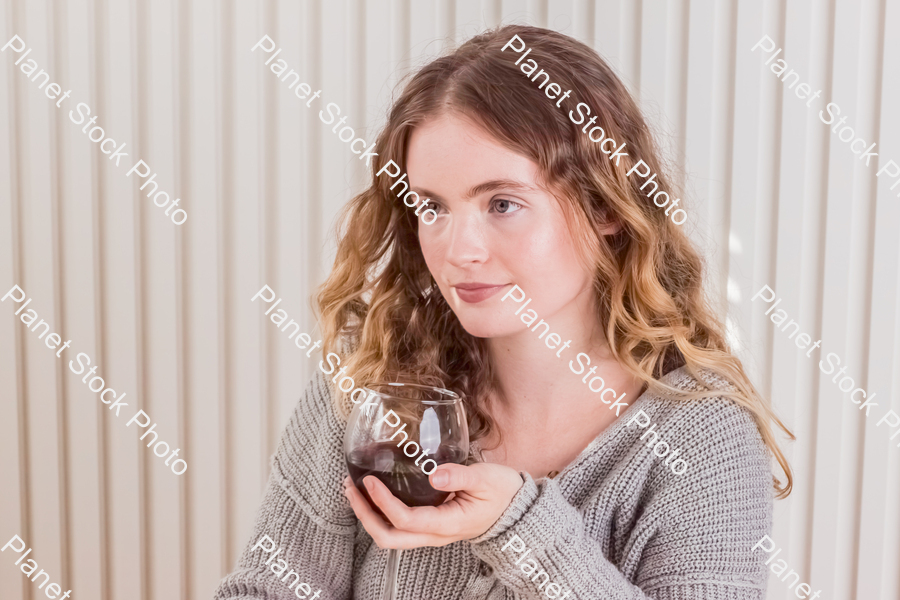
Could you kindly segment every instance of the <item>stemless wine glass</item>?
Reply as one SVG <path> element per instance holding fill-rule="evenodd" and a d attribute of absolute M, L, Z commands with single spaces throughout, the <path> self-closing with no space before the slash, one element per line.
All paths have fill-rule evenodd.
<path fill-rule="evenodd" d="M 393 383 L 375 383 L 364 388 L 365 400 L 354 392 L 356 405 L 350 415 L 344 441 L 345 457 L 353 483 L 378 513 L 382 514 L 370 499 L 362 480 L 369 475 L 375 476 L 399 499 L 409 506 L 438 506 L 449 496 L 449 492 L 434 490 L 427 477 L 439 464 L 450 463 L 463 464 L 467 459 L 469 447 L 468 427 L 462 398 L 454 392 L 445 389 L 415 384 Z M 396 600 L 400 550 L 391 549 L 388 557 L 383 600 Z"/>

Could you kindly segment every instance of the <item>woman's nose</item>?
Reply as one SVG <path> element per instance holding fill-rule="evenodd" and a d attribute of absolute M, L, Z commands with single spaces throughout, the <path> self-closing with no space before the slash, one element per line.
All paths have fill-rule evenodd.
<path fill-rule="evenodd" d="M 456 266 L 461 266 L 472 263 L 485 262 L 489 256 L 486 226 L 479 211 L 475 210 L 462 210 L 452 216 L 448 233 L 449 239 L 447 245 L 447 260 Z"/>

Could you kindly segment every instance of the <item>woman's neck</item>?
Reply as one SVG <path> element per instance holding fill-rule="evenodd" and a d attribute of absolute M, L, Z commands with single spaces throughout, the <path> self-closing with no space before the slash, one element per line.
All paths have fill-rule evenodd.
<path fill-rule="evenodd" d="M 570 367 L 569 361 L 578 369 L 579 364 L 575 359 L 577 349 L 568 360 L 559 359 L 546 348 L 520 348 L 499 353 L 494 363 L 499 389 L 488 406 L 498 428 L 482 443 L 484 459 L 529 473 L 536 479 L 564 470 L 590 443 L 616 420 L 617 414 L 588 385 L 594 377 L 602 377 L 605 384 L 616 392 L 612 399 L 619 398 L 627 405 L 637 399 L 642 389 L 642 382 L 634 378 L 609 356 L 596 351 L 588 354 L 591 359 L 590 368 L 597 368 L 589 377 L 575 374 Z M 540 354 L 543 349 L 549 356 Z"/>
<path fill-rule="evenodd" d="M 596 319 L 586 320 L 559 313 L 548 319 L 550 326 L 549 330 L 537 320 L 531 327 L 512 336 L 490 339 L 488 343 L 490 356 L 499 387 L 499 392 L 491 405 L 510 416 L 532 419 L 537 418 L 551 423 L 574 413 L 585 414 L 609 408 L 601 400 L 601 388 L 608 387 L 616 390 L 616 397 L 630 390 L 629 396 L 642 386 L 640 381 L 631 375 L 612 355 Z"/>
<path fill-rule="evenodd" d="M 612 355 L 593 304 L 593 291 L 587 285 L 582 294 L 562 309 L 548 315 L 535 315 L 534 311 L 524 311 L 518 316 L 527 327 L 513 335 L 488 339 L 488 349 L 498 388 L 489 403 L 489 410 L 497 425 L 497 431 L 484 440 L 485 459 L 531 473 L 534 477 L 542 477 L 555 470 L 562 470 L 594 439 L 615 420 L 622 407 L 610 411 L 612 403 L 630 404 L 641 393 L 642 381 L 632 375 Z"/>
<path fill-rule="evenodd" d="M 522 313 L 519 317 L 527 327 L 513 335 L 488 340 L 490 359 L 502 393 L 499 402 L 531 407 L 529 411 L 549 411 L 553 404 L 549 399 L 559 394 L 575 398 L 585 387 L 575 373 L 583 369 L 580 364 L 590 363 L 587 369 L 597 365 L 597 371 L 613 372 L 620 369 L 618 363 L 612 358 L 598 319 L 589 302 L 590 297 L 586 295 L 565 308 L 549 316 L 537 315 L 532 311 Z M 591 358 L 579 356 L 579 352 Z"/>

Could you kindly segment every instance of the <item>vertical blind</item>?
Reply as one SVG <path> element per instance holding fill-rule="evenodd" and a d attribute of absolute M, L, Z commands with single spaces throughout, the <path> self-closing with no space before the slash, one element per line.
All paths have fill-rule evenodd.
<path fill-rule="evenodd" d="M 0 22 L 3 44 L 18 34 L 32 58 L 69 96 L 59 107 L 21 71 L 14 45 L 0 55 L 0 294 L 18 285 L 39 317 L 71 345 L 59 356 L 20 320 L 17 291 L 0 305 L 0 543 L 18 535 L 33 549 L 32 558 L 76 598 L 155 600 L 208 598 L 247 542 L 280 431 L 318 362 L 273 329 L 263 312 L 271 305 L 250 299 L 267 284 L 304 332 L 316 327 L 309 299 L 334 260 L 334 218 L 369 177 L 365 164 L 317 118 L 325 103 L 336 103 L 358 136 L 374 143 L 397 85 L 408 72 L 487 27 L 516 21 L 556 29 L 590 44 L 613 66 L 637 97 L 685 191 L 686 229 L 706 255 L 711 300 L 727 323 L 730 342 L 798 440 L 784 444 L 795 475 L 794 493 L 777 504 L 773 537 L 787 563 L 824 598 L 900 599 L 900 451 L 888 425 L 875 425 L 891 408 L 900 415 L 900 200 L 876 170 L 891 158 L 900 159 L 900 36 L 900 0 L 528 0 L 307 0 L 65 0 L 2 0 Z M 267 34 L 289 66 L 322 98 L 310 108 L 274 78 L 256 44 Z M 826 101 L 837 103 L 858 137 L 877 144 L 879 166 L 865 164 L 818 116 Z M 808 107 L 764 63 L 772 54 L 750 49 L 766 34 L 783 51 L 779 54 L 822 99 Z M 753 295 L 768 285 L 784 310 L 822 349 L 808 358 L 764 313 L 772 305 Z M 878 405 L 868 418 L 817 364 L 830 352 Z M 179 226 L 139 188 L 148 178 L 125 174 L 140 158 L 189 217 Z M 179 476 L 138 439 L 148 428 L 125 424 L 139 409 L 151 418 L 156 434 L 189 465 Z M 81 352 L 127 404 L 119 417 L 69 366 Z M 119 166 L 68 115 L 80 102 L 127 155 Z M 40 595 L 6 553 L 0 554 L 0 589 L 5 600 L 31 599 Z M 795 594 L 772 575 L 767 598 L 788 599 Z"/>

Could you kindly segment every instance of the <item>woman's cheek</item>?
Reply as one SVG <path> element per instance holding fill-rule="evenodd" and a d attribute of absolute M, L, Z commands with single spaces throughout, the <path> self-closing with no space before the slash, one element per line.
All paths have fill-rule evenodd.
<path fill-rule="evenodd" d="M 520 263 L 528 265 L 527 269 L 518 271 L 521 273 L 522 288 L 527 283 L 534 289 L 541 289 L 550 291 L 550 296 L 564 298 L 576 294 L 586 286 L 590 285 L 592 278 L 591 273 L 585 270 L 576 258 L 558 248 L 534 246 L 529 253 L 524 250 L 519 256 Z"/>
<path fill-rule="evenodd" d="M 439 281 L 440 268 L 444 261 L 447 244 L 438 231 L 434 230 L 430 231 L 423 231 L 424 228 L 429 226 L 420 224 L 419 233 L 419 240 L 424 259 L 428 268 L 435 280 Z"/>

